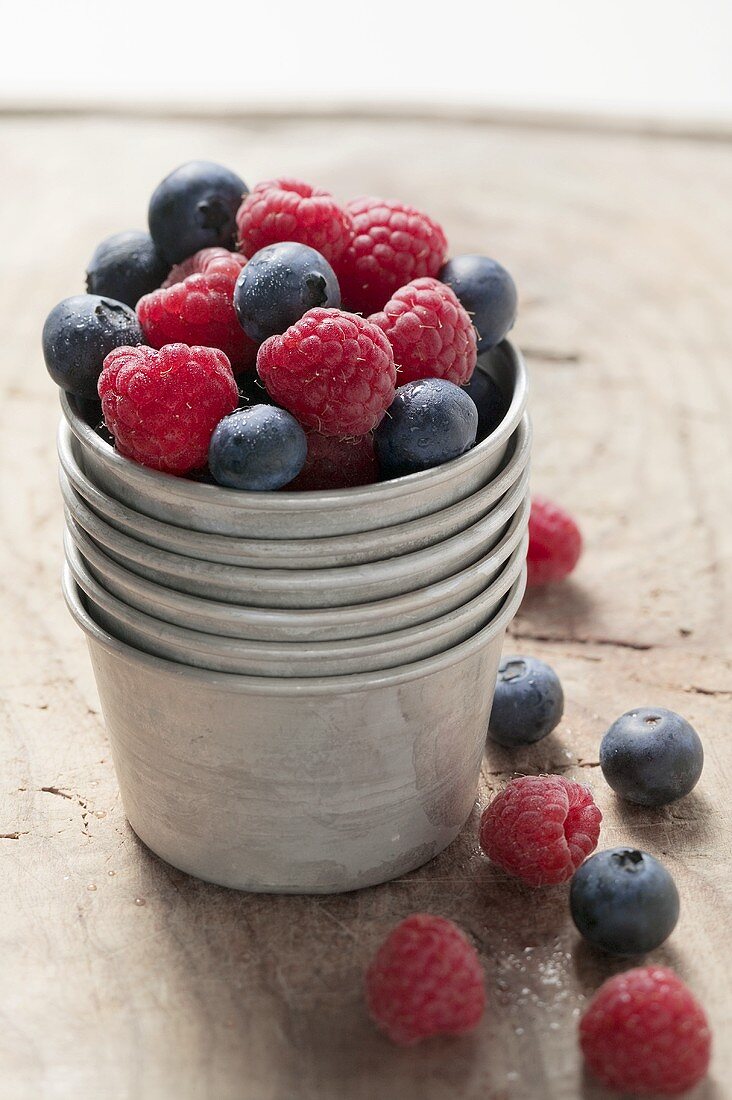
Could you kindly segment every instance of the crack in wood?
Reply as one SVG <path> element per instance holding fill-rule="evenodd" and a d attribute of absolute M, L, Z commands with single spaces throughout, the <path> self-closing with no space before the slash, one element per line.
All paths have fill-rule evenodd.
<path fill-rule="evenodd" d="M 17 841 L 22 835 L 28 835 L 30 831 L 14 831 L 16 832 L 0 833 L 0 839 L 15 840 Z"/>
<path fill-rule="evenodd" d="M 547 643 L 583 645 L 591 645 L 604 647 L 623 648 L 638 651 L 649 651 L 657 647 L 652 643 L 635 642 L 623 639 L 615 639 L 600 637 L 585 637 L 567 636 L 511 630 L 510 636 L 519 640 L 526 640 Z"/>
<path fill-rule="evenodd" d="M 541 361 L 560 364 L 565 363 L 577 364 L 582 362 L 582 356 L 579 352 L 573 351 L 563 351 L 539 347 L 523 346 L 522 351 L 526 358 Z"/>

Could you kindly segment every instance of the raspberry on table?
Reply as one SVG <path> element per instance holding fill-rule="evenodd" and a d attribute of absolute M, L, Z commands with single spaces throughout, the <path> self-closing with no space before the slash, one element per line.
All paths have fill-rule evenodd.
<path fill-rule="evenodd" d="M 174 343 L 216 348 L 224 352 L 235 371 L 252 367 L 256 359 L 257 346 L 240 327 L 233 304 L 234 286 L 246 261 L 245 256 L 217 247 L 199 251 L 172 269 L 163 287 L 141 298 L 137 306 L 137 313 L 147 341 L 156 349 Z"/>
<path fill-rule="evenodd" d="M 296 179 L 280 178 L 260 183 L 245 197 L 236 216 L 239 246 L 250 257 L 267 245 L 282 242 L 295 242 L 310 246 L 332 263 L 340 259 L 352 236 L 352 221 L 350 215 L 342 209 L 329 192 Z"/>
<path fill-rule="evenodd" d="M 367 1005 L 371 1017 L 393 1042 L 406 1047 L 435 1034 L 459 1035 L 474 1029 L 479 1022 L 485 1007 L 486 997 L 483 971 L 476 951 L 464 934 L 452 921 L 428 914 L 412 914 L 396 926 L 381 946 L 367 971 L 365 985 Z"/>
<path fill-rule="evenodd" d="M 221 419 L 238 406 L 238 391 L 230 364 L 223 352 L 205 347 L 191 347 L 178 343 L 157 350 L 144 346 L 119 348 L 107 355 L 99 381 L 99 391 L 105 423 L 112 435 L 121 454 L 145 466 L 174 474 L 182 475 L 205 465 L 212 433 Z"/>
<path fill-rule="evenodd" d="M 529 523 L 529 544 L 527 558 L 528 577 L 527 582 L 529 586 L 537 586 L 565 579 L 574 569 L 582 552 L 582 536 L 576 523 L 565 510 L 544 497 L 534 496 L 532 502 Z"/>
<path fill-rule="evenodd" d="M 595 994 L 580 1022 L 579 1035 L 581 1048 L 588 1067 L 605 1086 L 635 1095 L 653 1094 L 674 1095 L 692 1088 L 707 1074 L 711 1051 L 711 1035 L 705 1012 L 686 985 L 669 968 L 650 966 L 631 969 L 608 979 Z"/>
<path fill-rule="evenodd" d="M 367 485 L 379 481 L 379 468 L 374 449 L 374 442 L 371 433 L 355 438 L 343 439 L 310 431 L 307 435 L 307 456 L 303 468 L 299 474 L 287 487 L 287 491 L 314 491 L 349 488 Z"/>
<path fill-rule="evenodd" d="M 558 775 L 521 776 L 511 781 L 490 803 L 483 813 L 480 824 L 479 839 L 481 847 L 490 860 L 512 875 L 535 887 L 561 883 L 569 879 L 597 845 L 602 815 L 587 787 Z"/>
<path fill-rule="evenodd" d="M 322 434 L 343 437 L 365 435 L 379 423 L 394 398 L 396 374 L 392 349 L 381 329 L 362 318 L 336 309 L 317 308 L 309 311 L 281 335 L 272 336 L 260 346 L 257 361 L 257 370 L 271 397 L 295 416 L 303 426 L 314 429 Z"/>
<path fill-rule="evenodd" d="M 353 310 L 369 314 L 379 311 L 399 288 L 418 278 L 436 276 L 446 254 L 447 241 L 442 228 L 427 215 L 411 206 L 397 201 L 365 197 L 350 202 L 345 206 L 353 221 L 353 237 L 336 269 L 344 303 Z"/>
<path fill-rule="evenodd" d="M 477 348 L 475 331 L 469 315 L 460 303 L 451 288 L 433 278 L 424 277 L 414 280 L 396 291 L 381 311 L 368 318 L 384 331 L 392 346 L 401 385 L 426 378 L 442 378 L 461 387 L 469 381 L 476 366 Z"/>

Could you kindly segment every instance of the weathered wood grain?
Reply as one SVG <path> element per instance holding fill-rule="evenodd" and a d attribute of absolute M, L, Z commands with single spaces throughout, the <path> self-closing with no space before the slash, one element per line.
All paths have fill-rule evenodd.
<path fill-rule="evenodd" d="M 583 1078 L 574 1031 L 584 1000 L 618 964 L 604 962 L 580 944 L 568 917 L 565 888 L 535 893 L 506 880 L 477 853 L 474 820 L 450 849 L 425 869 L 387 886 L 329 899 L 242 896 L 188 879 L 147 854 L 124 822 L 83 640 L 64 610 L 59 591 L 61 513 L 53 458 L 57 404 L 38 351 L 40 324 L 54 301 L 82 287 L 82 270 L 96 240 L 117 229 L 144 224 L 146 195 L 167 169 L 202 155 L 232 164 L 250 181 L 277 174 L 301 174 L 345 196 L 366 191 L 404 197 L 428 209 L 448 227 L 453 250 L 487 251 L 514 271 L 523 293 L 517 336 L 531 363 L 536 441 L 533 486 L 564 502 L 580 518 L 588 545 L 574 582 L 526 600 L 509 645 L 548 658 L 563 678 L 568 707 L 559 731 L 541 745 L 513 756 L 492 747 L 486 759 L 480 803 L 516 771 L 559 770 L 592 783 L 605 817 L 602 845 L 633 842 L 662 857 L 676 877 L 682 894 L 682 920 L 667 946 L 653 956 L 677 967 L 707 1005 L 717 1038 L 713 1077 L 697 1095 L 722 1098 L 732 1077 L 730 805 L 732 801 L 730 605 L 732 422 L 732 254 L 732 145 L 659 138 L 519 129 L 471 123 L 352 119 L 232 122 L 10 117 L 0 121 L 2 376 L 0 408 L 3 608 L 0 698 L 2 703 L 0 1095 L 4 1100 L 61 1100 L 83 1094 L 108 1100 L 397 1100 L 597 1098 L 605 1094 Z M 359 976 L 376 943 L 396 920 L 419 908 L 447 915 L 463 924 L 480 946 L 490 990 L 490 1006 L 475 1036 L 404 1052 L 392 1049 L 367 1023 L 360 998 Z M 708 761 L 697 793 L 664 811 L 623 808 L 605 786 L 597 765 L 599 737 L 614 716 L 639 703 L 665 704 L 686 714 L 704 737 Z"/>

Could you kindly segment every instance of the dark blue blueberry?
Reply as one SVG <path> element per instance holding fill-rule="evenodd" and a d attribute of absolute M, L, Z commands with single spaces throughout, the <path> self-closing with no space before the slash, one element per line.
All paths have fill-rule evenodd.
<path fill-rule="evenodd" d="M 159 252 L 169 264 L 177 263 L 203 248 L 217 246 L 234 249 L 236 229 L 235 216 L 247 188 L 243 180 L 233 172 L 222 166 L 208 161 L 191 161 L 174 170 L 156 188 L 150 201 L 148 216 L 150 233 Z"/>
<path fill-rule="evenodd" d="M 286 485 L 298 475 L 304 465 L 307 454 L 306 432 L 288 412 L 270 405 L 263 404 L 235 411 L 218 424 L 212 436 L 209 451 L 209 465 L 211 473 L 216 482 L 227 487 L 256 491 L 276 490 Z"/>
<path fill-rule="evenodd" d="M 684 797 L 694 788 L 702 772 L 704 756 L 702 743 L 694 728 L 681 716 L 667 709 L 645 707 L 629 711 L 614 722 L 603 737 L 600 749 L 600 763 L 605 779 L 621 798 L 644 806 L 661 806 Z"/>
<path fill-rule="evenodd" d="M 478 419 L 477 410 L 472 400 L 462 389 L 443 379 L 425 379 L 406 384 L 397 390 L 394 401 L 374 433 L 375 448 L 382 474 L 386 478 L 396 477 L 441 465 L 460 456 L 475 444 Z"/>
<path fill-rule="evenodd" d="M 471 317 L 478 337 L 478 352 L 488 350 L 502 341 L 513 326 L 517 309 L 517 292 L 515 284 L 509 272 L 494 260 L 483 256 L 468 254 L 449 259 L 439 271 L 438 278 L 451 287 Z"/>
<path fill-rule="evenodd" d="M 593 945 L 613 955 L 641 955 L 656 949 L 668 938 L 677 923 L 680 905 L 678 892 L 672 877 L 663 864 L 647 853 L 629 848 L 620 847 L 596 853 L 580 866 L 572 878 L 570 889 L 570 907 L 573 920 L 580 933 Z"/>
<path fill-rule="evenodd" d="M 508 405 L 505 397 L 493 378 L 478 366 L 475 370 L 470 381 L 462 387 L 469 395 L 474 402 L 478 411 L 478 420 L 477 441 L 483 440 L 496 429 L 505 415 Z"/>
<path fill-rule="evenodd" d="M 149 234 L 143 231 L 132 230 L 115 234 L 102 241 L 95 250 L 87 267 L 86 278 L 87 291 L 94 294 L 108 296 L 133 308 L 142 296 L 158 288 L 166 278 L 170 267 L 159 254 Z"/>
<path fill-rule="evenodd" d="M 339 308 L 341 303 L 340 291 L 336 275 L 327 260 L 318 252 L 307 245 L 291 242 L 271 244 L 257 252 L 242 269 L 234 290 L 234 304 L 241 327 L 255 341 L 262 342 L 270 336 L 283 333 L 309 310 L 316 307 Z"/>
<path fill-rule="evenodd" d="M 489 737 L 505 747 L 516 747 L 533 743 L 545 737 L 555 729 L 562 717 L 564 704 L 564 696 L 560 680 L 552 668 L 542 661 L 532 657 L 512 656 L 503 659 L 499 667 L 493 704 L 489 722 Z"/>
<path fill-rule="evenodd" d="M 141 345 L 147 342 L 134 311 L 121 302 L 99 296 L 82 294 L 64 299 L 51 310 L 45 322 L 42 337 L 43 353 L 48 371 L 54 381 L 63 389 L 77 397 L 94 400 L 97 396 L 97 384 L 105 356 L 116 347 Z"/>

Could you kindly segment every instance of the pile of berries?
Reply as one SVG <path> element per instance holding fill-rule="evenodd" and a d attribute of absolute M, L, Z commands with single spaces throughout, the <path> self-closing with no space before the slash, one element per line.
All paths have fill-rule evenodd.
<path fill-rule="evenodd" d="M 647 852 L 623 846 L 596 852 L 602 817 L 589 788 L 560 775 L 524 775 L 511 780 L 490 802 L 481 816 L 478 839 L 482 851 L 500 871 L 532 888 L 569 884 L 569 910 L 579 932 L 593 947 L 609 956 L 636 958 L 656 949 L 672 934 L 679 916 L 680 897 L 672 876 L 663 864 Z M 674 1095 L 693 1087 L 707 1072 L 711 1051 L 711 1033 L 705 1013 L 685 984 L 668 968 L 651 965 L 632 968 L 604 982 L 580 1019 L 579 1043 L 588 1068 L 605 1086 L 637 1095 Z M 459 1035 L 477 1028 L 489 999 L 479 955 L 469 938 L 450 919 L 419 912 L 398 923 L 379 948 L 365 974 L 365 1001 L 373 1021 L 395 1043 L 408 1046 L 436 1034 Z M 686 796 L 695 786 L 702 770 L 703 750 L 698 735 L 685 719 L 663 708 L 639 708 L 614 721 L 601 741 L 600 761 L 604 776 L 622 799 L 657 807 Z M 560 680 L 549 666 L 533 657 L 507 657 L 500 666 L 489 729 L 490 739 L 507 748 L 527 747 L 552 733 L 562 718 L 564 697 Z"/>
<path fill-rule="evenodd" d="M 365 197 L 340 205 L 329 192 L 291 178 L 268 179 L 249 191 L 240 176 L 219 165 L 198 160 L 177 168 L 156 187 L 148 207 L 149 233 L 129 231 L 108 238 L 96 248 L 87 270 L 87 294 L 65 299 L 49 313 L 42 343 L 48 371 L 59 386 L 79 399 L 101 398 L 104 422 L 120 453 L 141 464 L 179 476 L 207 471 L 219 485 L 250 490 L 345 488 L 408 474 L 454 460 L 495 429 L 506 409 L 493 381 L 476 368 L 478 354 L 498 345 L 515 322 L 517 298 L 513 279 L 497 261 L 472 254 L 449 258 L 444 230 L 429 215 L 401 202 Z"/>

